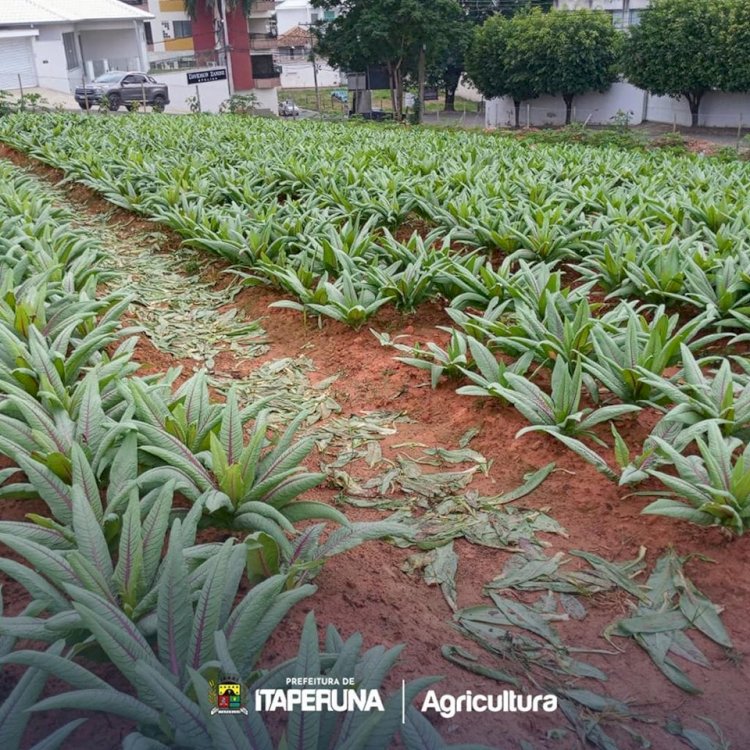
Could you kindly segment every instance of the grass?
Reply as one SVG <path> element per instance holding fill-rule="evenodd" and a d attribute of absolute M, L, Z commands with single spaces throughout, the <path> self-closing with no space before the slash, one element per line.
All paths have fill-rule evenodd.
<path fill-rule="evenodd" d="M 300 108 L 317 111 L 315 88 L 280 88 L 278 94 L 279 100 L 292 99 Z M 333 100 L 331 96 L 333 91 L 345 87 L 320 87 L 321 112 L 333 114 L 344 114 L 346 110 L 345 105 L 337 100 Z M 372 104 L 374 108 L 386 111 L 392 111 L 391 97 L 388 89 L 372 91 Z M 457 112 L 469 112 L 473 113 L 477 112 L 478 103 L 456 96 L 455 107 Z M 444 103 L 442 95 L 438 101 L 428 101 L 425 105 L 425 112 L 442 112 Z"/>

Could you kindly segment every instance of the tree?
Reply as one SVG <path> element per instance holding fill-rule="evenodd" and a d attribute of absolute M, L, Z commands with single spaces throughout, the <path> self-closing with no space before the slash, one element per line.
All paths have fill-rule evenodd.
<path fill-rule="evenodd" d="M 719 48 L 721 52 L 720 63 L 722 68 L 719 88 L 724 91 L 735 92 L 746 92 L 750 90 L 750 4 L 746 0 L 725 0 L 726 10 L 726 17 L 723 23 Z"/>
<path fill-rule="evenodd" d="M 606 13 L 586 10 L 541 12 L 538 7 L 529 11 L 517 14 L 508 20 L 499 15 L 488 19 L 475 36 L 469 55 L 468 74 L 477 87 L 487 98 L 509 96 L 514 100 L 516 124 L 518 128 L 521 102 L 545 93 L 562 96 L 566 104 L 566 124 L 570 124 L 574 97 L 585 92 L 606 90 L 617 79 L 618 35 Z"/>
<path fill-rule="evenodd" d="M 459 0 L 463 13 L 460 23 L 456 25 L 451 35 L 451 42 L 441 59 L 439 59 L 431 72 L 430 79 L 432 84 L 445 88 L 445 98 L 444 111 L 454 111 L 455 94 L 462 75 L 466 68 L 466 58 L 473 38 L 474 30 L 492 16 L 500 14 L 506 17 L 511 17 L 532 7 L 538 7 L 545 12 L 552 7 L 552 0 Z"/>
<path fill-rule="evenodd" d="M 617 80 L 621 35 L 614 27 L 608 14 L 602 11 L 580 10 L 562 10 L 543 14 L 537 12 L 530 15 L 536 34 L 535 47 L 542 57 L 539 61 L 540 92 L 562 96 L 566 105 L 566 124 L 570 124 L 574 97 L 590 91 L 604 92 Z"/>
<path fill-rule="evenodd" d="M 428 77 L 431 85 L 445 90 L 444 111 L 450 112 L 455 111 L 455 96 L 460 80 L 465 68 L 465 57 L 471 41 L 475 23 L 465 14 L 454 26 L 450 38 L 450 42 L 443 52 L 430 68 Z"/>
<path fill-rule="evenodd" d="M 339 8 L 339 14 L 333 21 L 318 29 L 318 51 L 334 66 L 350 71 L 363 70 L 372 65 L 384 64 L 389 72 L 393 110 L 396 118 L 401 120 L 404 84 L 407 74 L 415 75 L 441 55 L 450 43 L 450 33 L 462 12 L 457 0 L 342 0 L 312 0 L 314 7 Z"/>
<path fill-rule="evenodd" d="M 748 48 L 734 49 L 724 41 L 731 32 L 726 26 L 729 3 L 724 0 L 655 0 L 649 10 L 642 15 L 641 23 L 633 28 L 624 46 L 624 72 L 630 82 L 654 94 L 686 99 L 690 108 L 692 125 L 697 127 L 701 101 L 706 92 L 714 88 L 737 85 L 726 72 L 722 59 L 727 54 L 737 57 L 736 64 L 748 72 Z M 740 6 L 748 7 L 746 0 L 730 4 L 738 6 L 737 14 L 741 15 Z M 744 15 L 746 20 L 749 13 L 745 10 Z"/>
<path fill-rule="evenodd" d="M 515 126 L 520 126 L 520 106 L 522 101 L 535 98 L 540 94 L 540 79 L 539 62 L 545 51 L 535 46 L 542 39 L 536 32 L 536 18 L 530 14 L 521 14 L 509 19 L 501 15 L 492 17 L 476 30 L 467 55 L 466 68 L 467 75 L 484 97 L 488 99 L 507 96 L 513 99 L 515 110 Z"/>

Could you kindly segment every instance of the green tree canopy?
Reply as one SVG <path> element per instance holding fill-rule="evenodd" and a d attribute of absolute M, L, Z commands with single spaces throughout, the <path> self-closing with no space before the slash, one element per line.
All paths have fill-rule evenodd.
<path fill-rule="evenodd" d="M 318 30 L 318 52 L 336 67 L 346 70 L 364 70 L 367 66 L 381 64 L 387 66 L 390 74 L 394 113 L 400 118 L 404 79 L 407 75 L 416 71 L 420 54 L 423 50 L 428 64 L 433 63 L 450 45 L 454 25 L 462 19 L 463 11 L 456 0 L 313 0 L 314 7 L 339 8 L 339 16 Z"/>
<path fill-rule="evenodd" d="M 552 0 L 458 0 L 463 10 L 463 16 L 459 23 L 455 24 L 450 36 L 450 43 L 441 56 L 436 59 L 430 72 L 431 84 L 445 87 L 445 111 L 454 111 L 455 91 L 466 68 L 466 57 L 472 41 L 474 30 L 494 15 L 509 17 L 533 7 L 538 7 L 546 12 L 552 7 Z"/>
<path fill-rule="evenodd" d="M 516 106 L 516 125 L 518 120 L 520 102 L 546 93 L 563 97 L 566 104 L 566 122 L 570 123 L 574 96 L 590 91 L 605 91 L 617 78 L 619 35 L 606 13 L 586 10 L 542 12 L 537 8 L 506 19 L 498 15 L 488 19 L 475 36 L 469 56 L 468 74 L 477 87 L 486 97 L 511 96 Z"/>
<path fill-rule="evenodd" d="M 566 124 L 570 123 L 573 100 L 575 96 L 591 91 L 604 92 L 617 80 L 621 34 L 614 28 L 610 15 L 601 11 L 582 10 L 566 11 L 551 11 L 547 15 L 535 14 L 538 28 L 537 48 L 544 49 L 540 74 L 540 92 L 562 96 L 566 105 Z"/>
<path fill-rule="evenodd" d="M 736 92 L 745 92 L 750 91 L 750 3 L 745 0 L 729 0 L 727 4 L 726 19 L 721 32 L 721 60 L 723 68 L 721 77 L 720 88 L 725 91 Z"/>
<path fill-rule="evenodd" d="M 492 17 L 476 30 L 467 57 L 466 70 L 470 79 L 485 98 L 510 97 L 514 100 L 516 128 L 519 126 L 520 105 L 522 101 L 537 97 L 542 89 L 539 66 L 545 51 L 537 46 L 543 38 L 538 32 L 537 14 L 526 14 L 515 15 L 511 20 L 501 15 Z"/>
<path fill-rule="evenodd" d="M 731 90 L 746 90 L 748 86 L 747 75 L 750 70 L 747 41 L 749 12 L 747 0 L 740 2 L 721 0 L 655 0 L 649 10 L 643 14 L 640 25 L 633 27 L 624 47 L 623 63 L 626 77 L 634 84 L 654 94 L 686 98 L 690 107 L 693 126 L 697 125 L 701 100 L 707 91 L 725 86 Z M 745 47 L 735 48 L 733 39 L 727 39 L 734 34 L 727 25 L 730 6 L 736 6 L 736 17 L 745 17 Z M 745 81 L 743 87 L 740 75 L 728 75 L 724 57 L 731 58 L 738 71 L 744 69 Z"/>

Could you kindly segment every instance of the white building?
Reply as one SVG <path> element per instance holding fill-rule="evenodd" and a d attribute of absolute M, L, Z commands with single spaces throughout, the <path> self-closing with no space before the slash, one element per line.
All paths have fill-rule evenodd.
<path fill-rule="evenodd" d="M 576 122 L 595 124 L 611 124 L 618 118 L 627 116 L 630 123 L 635 125 L 645 121 L 668 123 L 680 126 L 688 126 L 692 123 L 689 108 L 685 99 L 653 96 L 625 81 L 619 81 L 604 93 L 591 92 L 575 97 L 572 118 Z M 700 126 L 736 128 L 750 124 L 750 95 L 741 93 L 707 92 L 701 103 L 699 122 Z M 616 27 L 623 28 L 637 24 L 643 12 L 647 11 L 650 0 L 554 0 L 555 9 L 586 9 L 601 10 L 611 14 Z M 565 121 L 565 105 L 561 97 L 545 95 L 523 103 L 520 114 L 521 125 L 534 127 L 562 125 Z M 485 110 L 485 123 L 487 127 L 505 127 L 514 125 L 515 113 L 513 102 L 508 97 L 488 101 Z"/>
<path fill-rule="evenodd" d="M 277 22 L 279 35 L 283 34 L 298 26 L 306 28 L 319 21 L 326 21 L 334 19 L 337 13 L 332 10 L 324 10 L 313 8 L 308 0 L 281 0 L 276 7 Z"/>
<path fill-rule="evenodd" d="M 324 60 L 318 58 L 315 63 L 317 70 L 313 71 L 313 63 L 309 60 L 312 41 L 310 30 L 311 26 L 319 22 L 333 20 L 338 13 L 334 10 L 325 10 L 313 8 L 308 0 L 281 0 L 276 7 L 276 19 L 279 37 L 278 42 L 277 61 L 282 67 L 281 83 L 284 88 L 312 88 L 315 84 L 315 73 L 319 87 L 335 87 L 346 85 L 346 76 L 341 72 L 333 68 Z"/>
<path fill-rule="evenodd" d="M 15 90 L 39 87 L 67 94 L 83 82 L 111 69 L 148 69 L 144 23 L 153 18 L 147 13 L 117 0 L 0 0 L 0 90 Z"/>
<path fill-rule="evenodd" d="M 153 19 L 145 24 L 145 31 L 149 57 L 150 61 L 173 57 L 180 53 L 191 54 L 194 50 L 192 23 L 185 10 L 183 0 L 122 0 L 130 5 L 141 9 L 152 15 Z"/>
<path fill-rule="evenodd" d="M 151 73 L 169 86 L 171 103 L 167 111 L 188 111 L 188 101 L 199 94 L 202 111 L 216 112 L 232 93 L 255 95 L 260 109 L 276 113 L 278 108 L 277 88 L 281 85 L 280 70 L 275 59 L 277 52 L 276 0 L 252 0 L 245 15 L 240 3 L 226 8 L 222 18 L 213 3 L 206 0 L 196 2 L 196 18 L 192 21 L 185 10 L 184 0 L 121 0 L 151 13 L 153 19 L 145 27 Z M 228 68 L 228 80 L 200 83 L 200 93 L 186 78 L 187 71 L 206 70 L 216 67 Z"/>
<path fill-rule="evenodd" d="M 554 0 L 554 9 L 585 9 L 602 10 L 611 14 L 616 28 L 623 28 L 637 24 L 643 11 L 648 8 L 650 0 Z"/>
<path fill-rule="evenodd" d="M 315 86 L 317 80 L 318 87 L 337 87 L 346 85 L 346 76 L 341 72 L 333 68 L 324 60 L 320 58 L 311 59 L 312 43 L 312 35 L 309 28 L 298 25 L 279 35 L 276 60 L 281 65 L 281 84 L 283 88 L 291 89 L 298 88 L 311 88 Z"/>

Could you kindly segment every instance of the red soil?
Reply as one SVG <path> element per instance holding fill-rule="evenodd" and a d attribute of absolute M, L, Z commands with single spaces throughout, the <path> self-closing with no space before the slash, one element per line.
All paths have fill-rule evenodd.
<path fill-rule="evenodd" d="M 272 348 L 264 358 L 240 361 L 220 358 L 217 366 L 234 375 L 250 371 L 266 360 L 302 354 L 314 360 L 316 381 L 341 372 L 333 391 L 345 415 L 380 409 L 406 412 L 415 422 L 399 425 L 399 435 L 383 441 L 383 456 L 394 458 L 399 451 L 391 446 L 411 440 L 454 449 L 460 436 L 471 426 L 481 430 L 470 446 L 494 461 L 489 478 L 479 476 L 471 487 L 493 495 L 520 485 L 525 473 L 555 460 L 558 469 L 532 494 L 516 504 L 545 509 L 568 531 L 568 538 L 548 535 L 549 553 L 582 548 L 612 560 L 632 559 L 645 544 L 649 566 L 671 545 L 680 555 L 695 554 L 687 569 L 694 583 L 713 601 L 725 607 L 723 619 L 741 657 L 750 642 L 750 620 L 745 613 L 750 602 L 750 538 L 730 541 L 718 531 L 640 514 L 645 498 L 626 498 L 627 491 L 611 483 L 549 436 L 532 434 L 517 440 L 513 436 L 526 423 L 514 409 L 455 394 L 455 384 L 444 382 L 433 392 L 424 373 L 392 360 L 394 351 L 380 346 L 366 328 L 356 332 L 328 320 L 320 331 L 313 321 L 305 328 L 300 314 L 266 307 L 276 297 L 266 289 L 252 288 L 241 293 L 236 300 L 251 320 L 261 317 Z M 451 627 L 451 612 L 438 589 L 399 570 L 412 550 L 401 550 L 384 543 L 369 543 L 331 560 L 315 580 L 318 593 L 295 609 L 272 640 L 263 658 L 266 667 L 294 655 L 305 614 L 313 608 L 322 634 L 330 622 L 345 636 L 361 631 L 366 646 L 407 644 L 389 686 L 424 675 L 444 675 L 440 690 L 449 693 L 494 693 L 508 687 L 465 671 L 441 658 L 442 644 L 461 644 L 490 665 L 493 659 Z M 750 727 L 745 716 L 750 669 L 745 661 L 729 661 L 723 651 L 699 635 L 694 638 L 715 667 L 710 670 L 679 663 L 704 693 L 691 697 L 670 684 L 635 643 L 615 638 L 622 655 L 582 655 L 610 676 L 602 691 L 629 703 L 644 721 L 628 725 L 649 738 L 655 750 L 686 747 L 658 727 L 667 716 L 679 716 L 687 726 L 711 733 L 695 716 L 708 716 L 719 724 L 735 749 L 750 747 Z M 585 746 L 569 728 L 563 739 L 554 739 L 554 728 L 569 727 L 563 716 L 466 714 L 436 722 L 448 743 L 480 742 L 498 748 L 518 748 L 523 738 L 535 748 L 563 750 Z M 458 541 L 458 606 L 483 603 L 482 586 L 499 573 L 510 554 Z M 600 634 L 607 625 L 630 612 L 626 597 L 612 592 L 588 600 L 589 616 L 584 620 L 556 624 L 566 644 L 611 650 Z M 384 309 L 370 325 L 376 330 L 412 336 L 405 342 L 437 340 L 433 326 L 449 322 L 439 307 L 427 305 L 408 318 Z M 95 719 L 76 732 L 68 748 L 119 747 L 123 724 Z M 654 414 L 644 413 L 624 424 L 622 432 L 638 446 L 654 422 Z M 142 341 L 136 357 L 152 372 L 177 363 Z M 41 503 L 3 503 L 3 517 L 19 519 L 28 511 L 45 512 Z M 19 610 L 22 590 L 11 582 L 3 586 L 7 614 Z M 68 717 L 38 718 L 29 733 L 37 739 Z M 69 196 L 83 208 L 96 211 L 98 199 L 76 187 Z M 641 746 L 623 731 L 609 724 L 604 727 L 624 749 Z M 384 515 L 360 509 L 349 514 L 359 521 Z M 330 502 L 336 493 L 329 488 L 309 493 Z M 598 686 L 582 681 L 580 686 L 599 691 Z M 115 221 L 133 218 L 120 211 Z M 52 170 L 35 166 L 49 177 Z M 6 680 L 19 672 L 5 672 Z"/>

